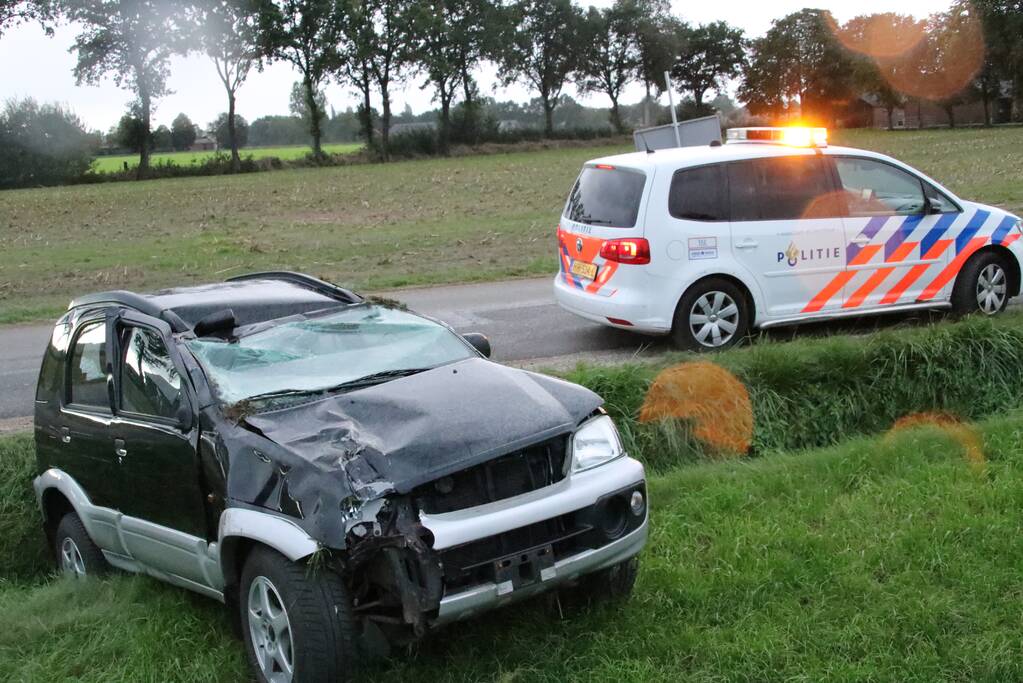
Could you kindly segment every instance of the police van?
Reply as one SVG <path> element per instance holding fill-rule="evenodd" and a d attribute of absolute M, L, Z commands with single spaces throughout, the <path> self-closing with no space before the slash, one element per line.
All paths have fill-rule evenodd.
<path fill-rule="evenodd" d="M 825 128 L 744 128 L 728 130 L 726 143 L 618 155 L 586 162 L 571 191 L 558 226 L 559 271 L 554 284 L 556 299 L 564 309 L 595 322 L 640 332 L 671 335 L 677 346 L 697 350 L 724 348 L 742 339 L 748 330 L 820 319 L 922 309 L 950 308 L 959 313 L 998 314 L 1020 290 L 1023 224 L 1019 218 L 1000 209 L 964 200 L 914 168 L 879 153 L 828 145 Z"/>

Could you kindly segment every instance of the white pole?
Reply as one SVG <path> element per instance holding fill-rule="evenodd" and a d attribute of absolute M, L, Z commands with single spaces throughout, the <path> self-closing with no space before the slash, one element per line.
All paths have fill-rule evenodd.
<path fill-rule="evenodd" d="M 669 72 L 665 70 L 664 75 L 667 93 L 668 93 L 672 120 L 675 140 L 677 147 L 681 147 L 681 142 L 673 94 L 672 85 Z"/>

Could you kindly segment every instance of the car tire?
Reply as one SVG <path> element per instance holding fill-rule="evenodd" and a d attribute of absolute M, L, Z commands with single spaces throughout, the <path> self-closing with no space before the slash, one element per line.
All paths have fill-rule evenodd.
<path fill-rule="evenodd" d="M 84 578 L 88 576 L 100 576 L 109 572 L 110 567 L 98 546 L 93 542 L 79 516 L 74 512 L 65 514 L 59 523 L 54 538 L 54 547 L 57 567 L 63 575 L 72 578 Z"/>
<path fill-rule="evenodd" d="M 1009 300 L 1009 269 L 1004 258 L 995 252 L 987 251 L 975 255 L 968 260 L 956 278 L 951 297 L 952 311 L 959 316 L 974 313 L 981 313 L 988 316 L 996 315 L 1004 310 Z"/>
<path fill-rule="evenodd" d="M 268 548 L 256 547 L 248 557 L 242 573 L 238 599 L 243 637 L 247 656 L 257 679 L 263 683 L 290 681 L 314 683 L 352 680 L 359 663 L 355 622 L 348 593 L 340 577 L 327 568 L 314 568 L 305 563 L 293 562 Z"/>
<path fill-rule="evenodd" d="M 676 309 L 671 335 L 673 344 L 680 349 L 702 352 L 721 350 L 737 344 L 746 336 L 749 326 L 749 307 L 747 295 L 731 281 L 721 278 L 708 278 L 697 283 L 685 292 Z"/>
<path fill-rule="evenodd" d="M 631 596 L 639 571 L 639 557 L 634 557 L 617 564 L 581 577 L 576 585 L 570 591 L 577 602 L 588 605 L 603 601 L 614 601 L 627 599 Z"/>

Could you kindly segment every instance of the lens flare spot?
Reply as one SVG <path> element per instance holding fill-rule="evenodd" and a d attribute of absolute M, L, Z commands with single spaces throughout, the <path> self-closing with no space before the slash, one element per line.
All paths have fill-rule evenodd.
<path fill-rule="evenodd" d="M 984 454 L 982 440 L 976 430 L 952 413 L 941 411 L 930 412 L 913 413 L 898 419 L 890 429 L 887 436 L 890 437 L 900 432 L 919 427 L 936 427 L 951 438 L 961 446 L 964 458 L 970 467 L 976 472 L 981 473 L 985 471 L 987 462 Z"/>
<path fill-rule="evenodd" d="M 877 59 L 894 58 L 904 55 L 916 48 L 926 37 L 926 22 L 918 20 L 913 17 L 894 13 L 884 13 L 855 17 L 843 25 L 839 25 L 829 12 L 825 16 L 832 32 L 840 43 L 849 50 Z"/>
<path fill-rule="evenodd" d="M 684 363 L 665 369 L 655 378 L 648 391 L 639 415 L 639 421 L 645 423 L 670 419 L 680 419 L 691 423 L 694 437 L 717 451 L 744 454 L 749 451 L 753 430 L 753 413 L 748 391 L 741 381 L 725 369 L 707 360 Z"/>

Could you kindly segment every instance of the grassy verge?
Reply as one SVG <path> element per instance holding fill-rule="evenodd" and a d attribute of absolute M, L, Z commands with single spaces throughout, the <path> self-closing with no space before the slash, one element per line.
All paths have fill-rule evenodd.
<path fill-rule="evenodd" d="M 447 630 L 391 663 L 372 668 L 366 680 L 506 681 L 845 680 L 1017 680 L 1023 677 L 1023 662 L 1015 651 L 1023 635 L 1019 611 L 1023 541 L 1017 530 L 1023 497 L 1023 417 L 1017 415 L 981 422 L 976 431 L 988 461 L 984 468 L 966 464 L 959 441 L 933 428 L 910 430 L 887 438 L 861 439 L 824 450 L 752 460 L 710 463 L 651 478 L 653 533 L 633 600 L 564 615 L 538 602 L 498 612 Z M 0 680 L 74 680 L 85 681 L 134 680 L 247 681 L 241 649 L 215 604 L 145 579 L 120 577 L 76 586 L 56 581 L 42 585 L 12 584 L 0 587 L 0 612 L 7 617 L 0 633 Z"/>
<path fill-rule="evenodd" d="M 975 419 L 1023 406 L 1023 314 L 1011 313 L 994 320 L 975 318 L 914 328 L 893 328 L 865 336 L 839 336 L 828 338 L 803 338 L 783 343 L 762 342 L 711 356 L 712 361 L 728 370 L 746 386 L 752 406 L 754 427 L 752 445 L 755 454 L 832 445 L 855 435 L 874 434 L 888 429 L 898 419 L 915 412 L 946 411 L 964 419 Z M 652 381 L 661 369 L 694 357 L 679 354 L 654 363 L 596 367 L 581 366 L 567 375 L 567 379 L 586 385 L 604 397 L 632 452 L 644 453 L 647 464 L 662 471 L 699 456 L 701 448 L 689 435 L 685 424 L 640 424 L 636 418 Z"/>
<path fill-rule="evenodd" d="M 0 192 L 0 324 L 55 316 L 73 296 L 102 289 L 146 289 L 222 278 L 249 270 L 286 268 L 310 272 L 359 289 L 494 279 L 551 273 L 556 269 L 554 230 L 562 204 L 581 164 L 587 159 L 628 150 L 626 146 L 616 145 L 358 166 L 14 191 Z M 1018 170 L 1023 164 L 1023 128 L 1010 129 L 918 132 L 840 131 L 835 142 L 888 152 L 930 174 L 964 196 L 1023 212 L 1023 197 Z"/>

